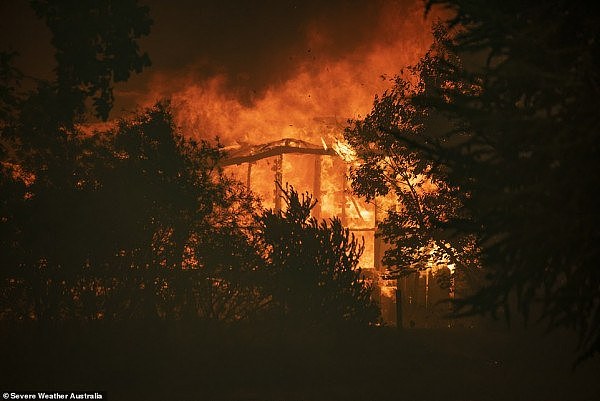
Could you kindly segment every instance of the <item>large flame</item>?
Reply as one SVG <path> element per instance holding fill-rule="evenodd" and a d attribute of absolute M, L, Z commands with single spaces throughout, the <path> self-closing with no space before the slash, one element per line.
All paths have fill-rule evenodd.
<path fill-rule="evenodd" d="M 362 260 L 363 267 L 375 267 L 376 250 L 374 233 L 378 219 L 384 218 L 382 210 L 395 206 L 391 200 L 382 200 L 379 205 L 367 202 L 351 194 L 347 172 L 348 164 L 353 162 L 354 152 L 342 139 L 342 132 L 348 119 L 362 119 L 371 109 L 374 96 L 390 88 L 392 78 L 404 68 L 417 63 L 432 43 L 431 27 L 434 13 L 425 18 L 422 3 L 416 0 L 410 5 L 392 1 L 383 1 L 378 22 L 371 27 L 370 41 L 358 43 L 353 49 L 334 56 L 326 53 L 333 39 L 322 33 L 328 30 L 319 28 L 325 21 L 315 22 L 306 28 L 306 54 L 296 58 L 297 62 L 288 78 L 270 83 L 267 88 L 249 100 L 232 89 L 235 78 L 223 73 L 199 80 L 192 67 L 188 72 L 175 76 L 165 73 L 154 73 L 149 86 L 150 91 L 137 100 L 140 105 L 149 106 L 162 98 L 170 98 L 174 110 L 177 123 L 186 135 L 207 139 L 220 138 L 221 143 L 232 149 L 239 145 L 261 144 L 285 138 L 299 139 L 337 152 L 339 157 L 287 154 L 278 161 L 273 157 L 227 168 L 229 172 L 250 186 L 262 199 L 265 207 L 276 207 L 274 181 L 279 175 L 284 183 L 289 182 L 300 192 L 311 192 L 319 201 L 317 214 L 319 218 L 340 217 L 356 236 L 365 240 L 365 250 Z M 340 43 L 340 47 L 352 48 L 352 44 Z M 320 173 L 317 186 L 315 176 Z"/>
<path fill-rule="evenodd" d="M 229 84 L 234 79 L 225 75 L 216 75 L 200 81 L 192 71 L 178 76 L 156 73 L 151 77 L 150 92 L 138 100 L 144 105 L 149 105 L 162 98 L 171 98 L 179 125 L 190 135 L 211 139 L 218 135 L 225 145 L 237 142 L 262 143 L 288 137 L 296 138 L 319 144 L 322 136 L 328 144 L 337 136 L 347 120 L 361 118 L 370 111 L 375 93 L 380 93 L 389 88 L 391 78 L 403 68 L 416 63 L 432 43 L 431 30 L 432 15 L 425 19 L 421 2 L 416 2 L 409 6 L 390 1 L 383 4 L 378 23 L 373 28 L 372 41 L 366 44 L 361 43 L 353 50 L 334 57 L 325 53 L 326 47 L 331 46 L 330 39 L 323 34 L 317 23 L 306 27 L 306 51 L 315 56 L 299 58 L 292 77 L 284 81 L 271 83 L 268 88 L 250 102 L 241 99 Z M 339 46 L 350 47 L 346 42 Z"/>

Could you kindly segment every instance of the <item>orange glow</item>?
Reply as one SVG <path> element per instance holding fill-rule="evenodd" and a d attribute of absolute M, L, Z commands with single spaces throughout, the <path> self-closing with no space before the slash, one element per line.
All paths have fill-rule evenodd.
<path fill-rule="evenodd" d="M 337 139 L 332 147 L 336 152 L 344 161 L 348 163 L 352 163 L 356 161 L 356 153 L 345 140 L 341 139 Z"/>
<path fill-rule="evenodd" d="M 319 201 L 313 213 L 314 217 L 326 219 L 338 217 L 360 241 L 364 237 L 365 248 L 360 267 L 371 269 L 377 265 L 375 257 L 382 252 L 376 250 L 375 233 L 377 222 L 385 218 L 385 211 L 398 207 L 396 197 L 379 198 L 370 203 L 352 194 L 348 177 L 348 168 L 356 159 L 354 151 L 343 139 L 343 130 L 349 119 L 361 119 L 370 112 L 375 95 L 382 93 L 393 85 L 392 78 L 408 66 L 416 64 L 432 44 L 431 27 L 435 12 L 424 18 L 422 2 L 415 0 L 411 7 L 392 1 L 385 2 L 378 25 L 373 26 L 372 42 L 358 46 L 341 56 L 328 56 L 321 50 L 332 44 L 329 38 L 320 33 L 317 22 L 305 31 L 307 47 L 320 57 L 308 60 L 301 57 L 289 79 L 272 83 L 249 102 L 243 100 L 231 87 L 232 77 L 217 75 L 199 80 L 191 70 L 178 76 L 156 73 L 151 77 L 150 91 L 138 100 L 141 106 L 147 107 L 164 98 L 170 98 L 177 125 L 189 137 L 213 140 L 216 136 L 228 151 L 248 145 L 265 144 L 285 138 L 299 139 L 327 150 L 334 149 L 338 156 L 324 155 L 286 154 L 226 167 L 226 172 L 249 186 L 261 199 L 265 208 L 273 208 L 277 206 L 274 181 L 279 174 L 283 185 L 289 183 L 300 193 L 309 192 Z M 383 284 L 381 291 L 383 297 L 394 298 L 395 287 Z"/>
<path fill-rule="evenodd" d="M 8 162 L 1 162 L 0 167 L 10 173 L 12 179 L 16 181 L 20 181 L 27 187 L 31 186 L 35 181 L 35 174 L 25 170 L 22 166 L 14 163 Z"/>
<path fill-rule="evenodd" d="M 227 87 L 231 80 L 226 75 L 219 75 L 200 81 L 191 72 L 175 77 L 155 73 L 150 86 L 151 90 L 141 101 L 142 105 L 149 106 L 161 98 L 170 98 L 175 109 L 178 125 L 191 136 L 212 139 L 217 135 L 226 146 L 240 141 L 253 144 L 269 142 L 287 137 L 301 139 L 316 144 L 321 142 L 332 143 L 340 134 L 347 120 L 361 118 L 370 111 L 375 94 L 381 93 L 391 86 L 390 79 L 404 68 L 417 62 L 432 43 L 431 26 L 434 15 L 424 20 L 422 4 L 416 1 L 410 8 L 393 2 L 386 2 L 378 25 L 373 27 L 375 40 L 371 44 L 357 46 L 353 51 L 336 58 L 320 53 L 330 40 L 319 32 L 318 24 L 310 25 L 305 33 L 307 48 L 312 49 L 312 54 L 319 54 L 319 59 L 299 61 L 294 77 L 282 82 L 274 82 L 250 104 L 243 102 Z"/>
<path fill-rule="evenodd" d="M 299 66 L 297 74 L 289 80 L 272 85 L 264 94 L 250 105 L 243 104 L 234 94 L 227 92 L 227 76 L 217 76 L 201 83 L 185 77 L 175 80 L 165 77 L 157 77 L 154 87 L 156 98 L 167 93 L 167 88 L 178 87 L 171 95 L 179 125 L 190 135 L 211 139 L 217 135 L 225 145 L 266 143 L 285 138 L 294 138 L 335 150 L 339 157 L 321 156 L 317 161 L 313 155 L 284 154 L 282 158 L 281 175 L 282 183 L 290 182 L 300 193 L 309 192 L 319 200 L 314 216 L 320 218 L 339 217 L 357 239 L 366 241 L 361 263 L 362 268 L 375 267 L 375 245 L 376 213 L 379 220 L 385 217 L 382 211 L 395 206 L 396 199 L 384 199 L 377 205 L 380 210 L 376 212 L 376 203 L 368 203 L 351 193 L 347 174 L 348 166 L 356 160 L 354 150 L 343 140 L 342 131 L 348 119 L 360 119 L 370 111 L 375 94 L 383 92 L 391 86 L 390 79 L 404 67 L 415 64 L 428 48 L 432 40 L 430 32 L 431 20 L 424 20 L 421 5 L 417 4 L 408 13 L 389 3 L 378 28 L 378 41 L 356 50 L 345 58 L 324 60 L 316 65 L 307 63 Z M 260 196 L 266 208 L 275 207 L 276 156 L 252 163 L 228 167 L 227 171 L 243 182 L 250 183 L 250 188 Z M 312 30 L 308 34 L 311 48 L 318 48 L 320 42 L 327 40 Z M 315 175 L 320 173 L 319 184 L 315 188 Z"/>

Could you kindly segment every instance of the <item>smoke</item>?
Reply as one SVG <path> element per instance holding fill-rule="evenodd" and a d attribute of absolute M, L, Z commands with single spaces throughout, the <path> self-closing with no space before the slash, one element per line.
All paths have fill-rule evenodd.
<path fill-rule="evenodd" d="M 422 3 L 417 0 L 401 0 L 267 1 L 259 2 L 235 1 L 178 1 L 175 8 L 172 3 L 155 0 L 149 3 L 155 22 L 152 33 L 142 44 L 153 60 L 153 66 L 148 72 L 117 88 L 118 108 L 131 109 L 133 105 L 149 106 L 160 98 L 171 98 L 177 113 L 177 121 L 188 134 L 208 138 L 219 135 L 225 143 L 246 141 L 256 143 L 293 135 L 320 144 L 319 137 L 330 135 L 324 131 L 339 130 L 348 118 L 359 118 L 369 111 L 374 96 L 390 86 L 389 80 L 404 67 L 416 63 L 431 44 L 431 16 L 425 20 Z"/>

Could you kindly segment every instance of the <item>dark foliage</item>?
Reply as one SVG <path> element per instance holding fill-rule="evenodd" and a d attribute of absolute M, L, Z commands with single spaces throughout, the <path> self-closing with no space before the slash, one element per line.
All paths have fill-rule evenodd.
<path fill-rule="evenodd" d="M 293 188 L 281 188 L 287 207 L 284 211 L 266 211 L 259 219 L 259 234 L 266 249 L 270 283 L 267 290 L 272 296 L 271 312 L 276 317 L 294 322 L 327 324 L 348 323 L 370 324 L 377 323 L 379 316 L 378 306 L 371 300 L 371 288 L 361 276 L 361 271 L 358 265 L 363 248 L 338 218 L 320 222 L 310 216 L 310 212 L 316 203 L 308 194 L 300 196 Z"/>
<path fill-rule="evenodd" d="M 301 324 L 372 323 L 377 322 L 378 308 L 370 298 L 370 289 L 361 278 L 357 265 L 362 249 L 337 219 L 325 224 L 309 218 L 313 203 L 310 197 L 301 202 L 294 190 L 284 191 L 288 207 L 285 213 L 269 211 L 258 213 L 259 205 L 243 186 L 224 175 L 218 165 L 223 154 L 218 147 L 186 139 L 176 132 L 167 104 L 159 104 L 134 118 L 121 121 L 113 131 L 87 134 L 75 131 L 64 136 L 61 164 L 33 170 L 29 181 L 22 176 L 7 177 L 6 183 L 14 186 L 4 208 L 3 229 L 10 241 L 3 245 L 3 277 L 1 313 L 4 320 L 64 321 L 181 320 L 210 320 L 222 322 L 253 321 L 274 318 Z"/>
<path fill-rule="evenodd" d="M 139 6 L 137 0 L 104 0 L 100 1 L 52 0 L 32 0 L 31 4 L 37 15 L 45 21 L 52 34 L 52 44 L 55 49 L 55 57 L 57 62 L 56 79 L 53 87 L 56 97 L 56 101 L 60 102 L 65 122 L 83 111 L 85 99 L 91 98 L 96 116 L 106 120 L 114 99 L 112 88 L 112 83 L 126 81 L 132 72 L 138 73 L 151 64 L 147 54 L 140 51 L 137 39 L 149 34 L 152 23 L 147 6 Z"/>
<path fill-rule="evenodd" d="M 574 328 L 580 334 L 582 355 L 589 355 L 600 350 L 600 277 L 598 271 L 598 180 L 598 86 L 600 66 L 600 26 L 595 7 L 568 1 L 534 3 L 510 1 L 475 2 L 441 0 L 428 3 L 449 6 L 455 15 L 438 34 L 438 47 L 421 62 L 416 70 L 421 80 L 421 91 L 409 101 L 410 107 L 424 111 L 426 123 L 419 136 L 400 131 L 392 132 L 400 143 L 408 146 L 444 177 L 447 184 L 460 189 L 463 218 L 449 225 L 465 235 L 474 235 L 488 279 L 486 286 L 475 295 L 459 303 L 463 311 L 477 313 L 503 311 L 508 314 L 514 293 L 517 310 L 526 316 L 537 310 L 551 327 L 564 326 Z"/>
<path fill-rule="evenodd" d="M 224 177 L 217 166 L 222 153 L 216 147 L 187 140 L 176 134 L 170 114 L 164 105 L 159 105 L 130 121 L 124 121 L 112 132 L 87 135 L 75 132 L 65 137 L 64 145 L 69 151 L 61 160 L 61 170 L 56 167 L 34 170 L 31 184 L 23 183 L 19 177 L 6 181 L 22 188 L 21 192 L 13 190 L 12 204 L 7 204 L 3 227 L 12 238 L 5 248 L 4 263 L 3 313 L 5 318 L 15 319 L 32 318 L 37 320 L 68 319 L 178 318 L 188 316 L 215 318 L 215 300 L 202 300 L 197 287 L 209 282 L 211 287 L 228 287 L 219 300 L 228 299 L 227 313 L 240 300 L 231 279 L 226 285 L 220 271 L 250 269 L 247 263 L 259 264 L 260 259 L 240 225 L 244 212 L 249 218 L 254 206 L 253 198 L 237 184 Z M 219 249 L 219 265 L 209 261 Z"/>
<path fill-rule="evenodd" d="M 449 184 L 445 171 L 431 159 L 422 155 L 422 147 L 416 143 L 439 124 L 432 108 L 414 101 L 425 89 L 425 81 L 432 65 L 430 61 L 439 50 L 443 30 L 438 25 L 436 34 L 437 40 L 420 64 L 394 79 L 392 88 L 376 98 L 372 110 L 363 120 L 353 121 L 343 134 L 356 153 L 357 160 L 351 171 L 352 187 L 355 192 L 373 201 L 384 217 L 378 224 L 378 233 L 388 245 L 382 261 L 387 268 L 388 277 L 401 277 L 418 271 L 450 265 L 454 273 L 440 275 L 440 284 L 447 287 L 453 282 L 456 290 L 467 291 L 478 286 L 481 279 L 477 249 L 474 235 L 461 230 L 459 222 L 464 221 L 468 216 L 463 207 L 465 193 L 456 185 Z M 421 78 L 419 83 L 411 83 L 411 74 Z"/>
<path fill-rule="evenodd" d="M 98 239 L 103 230 L 94 231 L 95 221 L 88 215 L 97 204 L 90 193 L 100 193 L 105 182 L 94 175 L 102 174 L 98 166 L 108 159 L 107 148 L 77 131 L 73 126 L 83 116 L 87 99 L 92 97 L 96 111 L 106 117 L 112 101 L 112 83 L 127 78 L 132 71 L 140 71 L 149 61 L 138 53 L 137 39 L 148 31 L 150 25 L 146 9 L 138 7 L 135 2 L 55 2 L 33 1 L 32 5 L 40 18 L 44 18 L 54 35 L 52 43 L 55 47 L 58 64 L 54 81 L 33 80 L 27 91 L 20 86 L 24 76 L 10 64 L 15 54 L 1 53 L 0 64 L 0 222 L 3 292 L 3 315 L 19 318 L 52 316 L 56 317 L 71 313 L 65 311 L 64 299 L 82 302 L 83 297 L 96 293 L 98 282 L 79 282 L 81 273 L 106 255 L 100 255 Z M 85 289 L 86 294 L 73 292 L 74 286 Z"/>

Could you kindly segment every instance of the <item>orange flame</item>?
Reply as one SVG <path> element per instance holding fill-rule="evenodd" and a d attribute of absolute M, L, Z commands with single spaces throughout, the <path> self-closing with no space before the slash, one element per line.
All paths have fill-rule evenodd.
<path fill-rule="evenodd" d="M 150 92 L 141 101 L 142 105 L 150 105 L 162 98 L 171 98 L 179 125 L 190 135 L 211 139 L 218 135 L 224 144 L 246 142 L 254 144 L 268 142 L 287 137 L 302 139 L 317 144 L 322 136 L 328 144 L 339 135 L 348 118 L 362 118 L 370 111 L 375 94 L 382 92 L 390 87 L 390 78 L 399 73 L 402 68 L 416 63 L 431 44 L 431 15 L 425 20 L 421 3 L 416 2 L 408 8 L 394 2 L 385 2 L 378 25 L 373 27 L 373 43 L 360 45 L 352 51 L 336 58 L 318 51 L 329 45 L 329 39 L 320 33 L 317 25 L 310 26 L 306 31 L 307 45 L 318 58 L 300 61 L 294 76 L 282 82 L 274 82 L 248 105 L 227 87 L 231 80 L 223 74 L 199 81 L 190 73 L 177 77 L 156 73 L 152 79 Z"/>
<path fill-rule="evenodd" d="M 435 12 L 424 18 L 422 4 L 415 0 L 411 6 L 392 1 L 384 2 L 378 24 L 373 26 L 372 41 L 366 44 L 362 43 L 342 56 L 326 56 L 326 47 L 331 45 L 331 38 L 321 34 L 317 23 L 309 26 L 306 33 L 307 45 L 314 56 L 308 60 L 304 58 L 295 68 L 291 78 L 271 84 L 249 104 L 230 89 L 232 79 L 225 75 L 217 75 L 201 80 L 196 79 L 192 72 L 175 77 L 155 72 L 150 85 L 151 90 L 140 102 L 142 106 L 149 106 L 163 98 L 170 98 L 178 125 L 188 136 L 212 139 L 218 136 L 223 144 L 235 148 L 235 144 L 261 144 L 285 138 L 294 138 L 335 150 L 340 157 L 323 156 L 316 160 L 314 156 L 286 154 L 279 168 L 273 157 L 259 160 L 249 165 L 231 166 L 226 170 L 242 182 L 249 183 L 252 190 L 260 196 L 266 208 L 275 206 L 274 169 L 280 168 L 284 183 L 289 182 L 300 192 L 311 192 L 318 198 L 318 218 L 339 216 L 357 237 L 365 238 L 365 250 L 362 260 L 362 267 L 373 267 L 375 255 L 376 206 L 352 195 L 348 185 L 347 168 L 354 158 L 353 151 L 342 139 L 342 132 L 348 119 L 361 119 L 370 111 L 375 94 L 382 93 L 392 85 L 391 79 L 405 67 L 416 64 L 432 43 L 431 27 Z M 315 194 L 315 171 L 321 171 Z"/>

